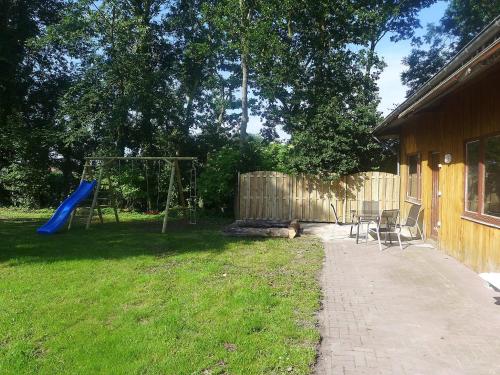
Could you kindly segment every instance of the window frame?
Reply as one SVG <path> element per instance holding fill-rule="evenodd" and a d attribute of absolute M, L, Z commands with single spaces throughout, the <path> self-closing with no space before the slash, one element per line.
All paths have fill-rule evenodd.
<path fill-rule="evenodd" d="M 484 205 L 485 173 L 486 168 L 485 165 L 485 147 L 486 139 L 500 135 L 500 131 L 498 132 L 490 133 L 477 137 L 466 139 L 464 143 L 464 184 L 463 207 L 463 212 L 462 217 L 480 223 L 492 225 L 495 227 L 500 228 L 500 217 L 489 215 L 484 213 Z M 477 211 L 469 211 L 466 209 L 467 205 L 467 195 L 468 191 L 467 184 L 468 173 L 467 156 L 467 144 L 471 143 L 479 140 L 479 151 L 478 174 L 478 198 Z"/>
<path fill-rule="evenodd" d="M 406 197 L 406 201 L 413 203 L 421 204 L 422 184 L 422 168 L 421 166 L 422 162 L 420 153 L 416 152 L 417 153 L 411 153 L 406 155 L 406 159 L 408 171 L 407 170 Z M 418 196 L 414 197 L 410 195 L 410 158 L 415 156 L 417 157 L 417 195 Z"/>

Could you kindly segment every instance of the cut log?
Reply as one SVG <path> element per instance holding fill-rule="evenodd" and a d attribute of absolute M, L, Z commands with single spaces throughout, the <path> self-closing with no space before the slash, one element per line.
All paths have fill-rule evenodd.
<path fill-rule="evenodd" d="M 261 220 L 237 220 L 223 230 L 223 233 L 230 236 L 237 236 L 244 237 L 242 236 L 257 237 L 271 237 L 294 238 L 300 233 L 300 226 L 297 220 L 291 221 Z"/>
<path fill-rule="evenodd" d="M 232 225 L 239 227 L 265 228 L 286 228 L 290 225 L 290 221 L 276 220 L 236 220 Z"/>
<path fill-rule="evenodd" d="M 300 230 L 300 225 L 298 221 L 296 220 L 292 220 L 294 221 L 291 221 L 288 228 L 289 238 L 292 239 L 294 238 L 299 234 Z"/>
<path fill-rule="evenodd" d="M 266 228 L 244 227 L 246 228 L 240 227 L 233 227 L 231 228 L 226 228 L 223 233 L 230 236 L 249 237 L 275 237 L 290 238 L 289 232 L 289 228 Z"/>

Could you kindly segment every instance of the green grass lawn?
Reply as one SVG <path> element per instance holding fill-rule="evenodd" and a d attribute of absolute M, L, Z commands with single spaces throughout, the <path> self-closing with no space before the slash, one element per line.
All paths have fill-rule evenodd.
<path fill-rule="evenodd" d="M 314 362 L 319 335 L 316 325 L 316 312 L 319 308 L 320 292 L 317 277 L 324 253 L 319 242 L 309 237 L 294 239 L 236 239 L 220 235 L 221 223 L 204 222 L 195 226 L 171 223 L 168 234 L 162 235 L 160 219 L 134 215 L 122 215 L 122 224 L 112 223 L 110 215 L 104 225 L 95 224 L 86 232 L 81 224 L 53 236 L 38 235 L 34 231 L 51 212 L 26 213 L 0 209 L 0 374 L 7 374 L 259 374 L 308 374 Z"/>

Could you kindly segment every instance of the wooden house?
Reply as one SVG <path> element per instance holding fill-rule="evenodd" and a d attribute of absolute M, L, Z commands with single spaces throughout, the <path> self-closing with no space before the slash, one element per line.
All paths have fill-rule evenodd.
<path fill-rule="evenodd" d="M 399 138 L 400 148 L 400 171 L 401 177 L 400 204 L 403 218 L 411 202 L 421 203 L 423 210 L 423 225 L 426 236 L 435 240 L 439 248 L 479 272 L 500 272 L 500 16 L 478 35 L 441 70 L 415 93 L 393 111 L 373 132 L 377 138 Z"/>

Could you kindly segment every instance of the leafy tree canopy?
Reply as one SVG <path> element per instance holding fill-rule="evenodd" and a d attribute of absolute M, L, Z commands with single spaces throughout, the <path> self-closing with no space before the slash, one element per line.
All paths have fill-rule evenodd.
<path fill-rule="evenodd" d="M 431 24 L 427 25 L 427 33 L 422 37 L 417 37 L 412 40 L 413 50 L 402 62 L 408 67 L 401 75 L 402 82 L 408 86 L 407 97 L 411 96 L 415 91 L 434 75 L 457 53 L 475 36 L 496 17 L 500 14 L 500 0 L 451 0 L 443 16 L 438 25 Z"/>
<path fill-rule="evenodd" d="M 199 157 L 209 192 L 219 191 L 221 195 L 207 198 L 226 205 L 230 195 L 218 188 L 232 183 L 237 170 L 244 171 L 251 167 L 317 174 L 329 179 L 332 175 L 379 168 L 386 152 L 371 136 L 371 131 L 379 120 L 377 80 L 385 64 L 376 49 L 378 41 L 389 33 L 394 41 L 411 38 L 419 24 L 417 15 L 420 9 L 431 4 L 433 0 L 390 1 L 386 0 L 331 1 L 283 0 L 5 0 L 0 19 L 0 200 L 6 204 L 38 206 L 58 203 L 78 181 L 85 155 L 191 155 Z M 250 114 L 259 115 L 265 125 L 258 142 L 246 133 Z M 145 181 L 130 173 L 128 201 Z M 287 145 L 276 143 L 278 125 L 292 137 Z M 450 12 L 450 19 L 460 19 Z"/>

